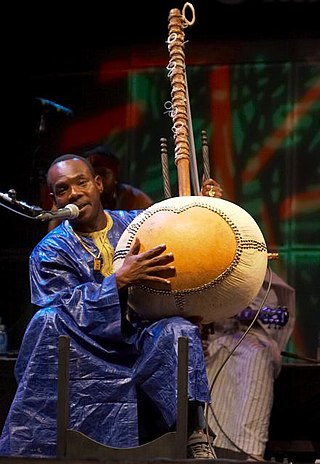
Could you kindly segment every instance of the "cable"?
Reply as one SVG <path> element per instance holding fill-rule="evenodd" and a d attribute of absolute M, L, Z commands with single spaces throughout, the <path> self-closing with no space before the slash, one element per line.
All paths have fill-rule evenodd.
<path fill-rule="evenodd" d="M 209 392 L 209 397 L 211 398 L 212 391 L 216 381 L 222 370 L 225 365 L 230 358 L 247 335 L 248 333 L 254 325 L 258 318 L 264 305 L 270 291 L 272 283 L 272 272 L 271 268 L 267 267 L 269 281 L 268 282 L 266 293 L 260 304 L 256 314 L 252 321 L 226 358 L 222 363 L 216 373 L 212 381 Z M 209 412 L 209 408 L 214 418 L 219 429 L 223 434 L 236 449 L 241 452 L 253 459 L 253 460 L 258 461 L 257 458 L 247 453 L 237 445 L 233 441 L 224 430 L 215 414 L 211 404 L 207 402 L 206 407 L 205 421 L 206 423 L 206 434 L 209 438 L 209 422 L 208 420 Z"/>
<path fill-rule="evenodd" d="M 8 206 L 9 205 L 5 205 L 1 203 L 0 204 L 0 205 L 10 210 L 11 211 L 16 213 L 27 218 L 32 219 L 37 219 L 37 216 L 44 210 L 40 209 L 34 212 L 38 213 L 35 215 L 30 215 L 23 212 L 17 210 L 12 207 Z"/>
<path fill-rule="evenodd" d="M 285 351 L 281 351 L 281 355 L 283 356 L 292 358 L 300 360 L 309 362 L 311 363 L 320 364 L 320 360 L 314 358 L 304 357 L 297 354 L 292 353 Z"/>
<path fill-rule="evenodd" d="M 16 198 L 17 195 L 15 190 L 11 189 L 7 194 L 0 192 L 0 201 L 3 200 L 6 202 L 4 203 L 0 202 L 0 205 L 10 210 L 11 211 L 21 215 L 28 218 L 35 219 L 42 213 L 44 212 L 42 208 L 35 206 L 29 206 L 26 202 L 22 201 L 18 201 Z M 10 205 L 6 204 L 6 203 L 10 203 Z"/>

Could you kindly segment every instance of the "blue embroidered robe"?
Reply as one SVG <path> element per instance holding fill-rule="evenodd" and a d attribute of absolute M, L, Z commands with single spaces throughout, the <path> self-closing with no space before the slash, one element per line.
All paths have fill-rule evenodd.
<path fill-rule="evenodd" d="M 177 343 L 179 336 L 187 336 L 189 340 L 189 369 L 188 398 L 203 401 L 208 401 L 208 386 L 200 334 L 197 326 L 178 316 L 153 322 L 137 329 L 126 330 L 121 304 L 114 273 L 107 277 L 93 271 L 93 257 L 81 246 L 66 221 L 41 240 L 30 255 L 30 278 L 32 303 L 40 308 L 34 315 L 25 332 L 15 370 L 18 388 L 6 421 L 0 441 L 0 454 L 26 456 L 56 456 L 58 339 L 59 335 L 68 335 L 70 339 L 70 373 L 69 428 L 73 428 L 106 445 L 118 447 L 138 446 L 137 388 L 141 389 L 158 409 L 169 427 L 175 424 L 176 415 Z M 139 212 L 108 211 L 113 220 L 113 225 L 107 236 L 114 249 L 124 230 Z"/>

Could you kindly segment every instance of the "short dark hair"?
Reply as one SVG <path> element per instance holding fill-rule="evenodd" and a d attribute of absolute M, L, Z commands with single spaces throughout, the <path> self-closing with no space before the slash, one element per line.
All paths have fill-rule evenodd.
<path fill-rule="evenodd" d="M 120 171 L 120 160 L 112 153 L 111 149 L 107 146 L 98 145 L 82 153 L 82 156 L 88 159 L 94 169 L 101 167 L 106 167 L 112 170 L 115 176 L 118 178 Z"/>
<path fill-rule="evenodd" d="M 77 159 L 81 161 L 86 164 L 90 171 L 90 172 L 94 178 L 96 175 L 94 169 L 89 160 L 82 156 L 74 154 L 63 154 L 54 159 L 50 165 L 48 169 L 46 178 L 48 187 L 49 185 L 48 178 L 48 174 L 51 168 L 52 167 L 56 164 L 62 161 L 74 159 Z"/>
<path fill-rule="evenodd" d="M 62 161 L 73 159 L 78 159 L 84 162 L 87 166 L 92 174 L 95 176 L 94 168 L 93 167 L 88 159 L 82 156 L 74 154 L 63 154 L 54 159 L 49 167 L 48 171 L 49 171 L 51 167 L 58 163 Z"/>

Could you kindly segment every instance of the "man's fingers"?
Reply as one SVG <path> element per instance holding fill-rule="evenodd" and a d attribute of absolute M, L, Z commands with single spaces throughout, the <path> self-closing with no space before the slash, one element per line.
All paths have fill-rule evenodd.
<path fill-rule="evenodd" d="M 140 247 L 140 242 L 139 238 L 136 237 L 135 240 L 128 253 L 129 254 L 133 255 L 137 255 L 139 253 Z"/>
<path fill-rule="evenodd" d="M 171 281 L 168 279 L 154 275 L 152 275 L 140 280 L 140 283 L 144 283 L 146 286 L 150 285 L 151 281 L 153 283 L 158 283 L 164 285 L 169 291 L 171 287 Z"/>
<path fill-rule="evenodd" d="M 173 261 L 174 259 L 172 251 L 165 254 L 162 253 L 166 250 L 166 245 L 164 244 L 160 244 L 141 253 L 139 255 L 140 260 L 149 260 L 154 264 L 160 263 L 165 264 Z"/>
<path fill-rule="evenodd" d="M 174 257 L 172 252 L 158 256 L 156 256 L 150 259 L 150 265 L 154 267 L 160 265 L 165 265 L 170 263 L 174 261 Z"/>
<path fill-rule="evenodd" d="M 152 276 L 168 279 L 166 278 L 174 277 L 176 274 L 176 270 L 175 266 L 156 266 L 151 268 L 150 268 L 148 272 L 147 273 L 148 277 L 154 277 Z"/>
<path fill-rule="evenodd" d="M 143 257 L 148 258 L 150 258 L 161 255 L 166 249 L 166 245 L 164 244 L 160 244 L 156 246 L 147 250 L 143 253 L 142 252 Z"/>
<path fill-rule="evenodd" d="M 160 255 L 164 252 L 166 248 L 166 244 L 160 244 L 147 250 L 141 253 L 140 252 L 141 258 L 147 258 L 147 259 Z M 128 254 L 135 255 L 139 254 L 140 246 L 140 241 L 138 237 L 136 237 L 130 249 Z"/>

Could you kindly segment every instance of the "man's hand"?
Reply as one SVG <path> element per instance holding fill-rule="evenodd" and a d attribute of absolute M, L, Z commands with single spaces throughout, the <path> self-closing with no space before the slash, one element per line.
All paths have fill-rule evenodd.
<path fill-rule="evenodd" d="M 218 182 L 213 179 L 210 178 L 202 181 L 201 195 L 204 196 L 209 196 L 219 198 L 221 198 L 223 194 L 223 190 Z"/>
<path fill-rule="evenodd" d="M 155 282 L 166 286 L 170 286 L 170 280 L 167 278 L 175 276 L 175 267 L 167 264 L 173 262 L 174 258 L 172 253 L 162 254 L 166 248 L 165 244 L 158 245 L 142 253 L 139 253 L 140 246 L 140 242 L 137 237 L 134 243 L 125 258 L 122 266 L 116 273 L 117 286 L 119 290 L 136 284 L 143 281 L 146 283 Z"/>

